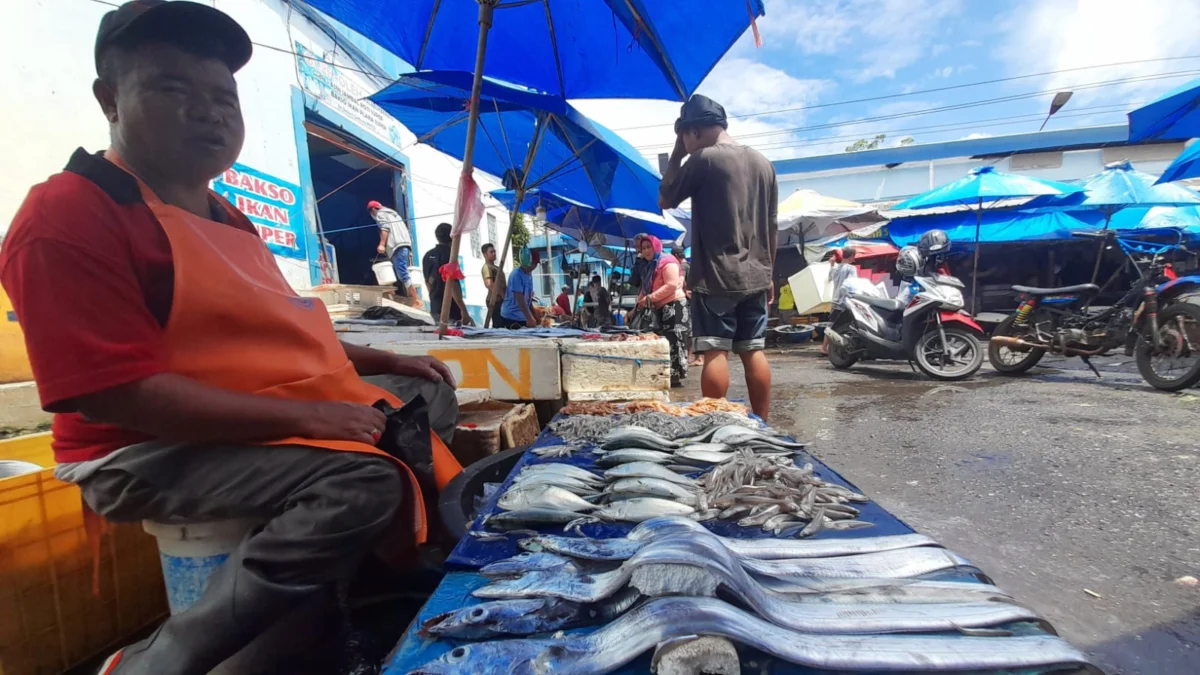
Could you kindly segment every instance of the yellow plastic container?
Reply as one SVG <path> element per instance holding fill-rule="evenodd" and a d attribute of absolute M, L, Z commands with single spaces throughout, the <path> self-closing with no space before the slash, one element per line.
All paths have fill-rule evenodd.
<path fill-rule="evenodd" d="M 0 675 L 47 675 L 58 673 L 124 643 L 140 630 L 168 615 L 156 540 L 143 532 L 140 523 L 110 524 L 99 549 L 99 594 L 93 592 L 93 555 L 84 530 L 81 493 L 76 486 L 53 479 L 50 434 L 39 434 L 0 441 L 0 459 L 20 460 L 48 467 L 42 471 L 0 480 Z"/>
<path fill-rule="evenodd" d="M 16 319 L 12 304 L 5 292 L 0 287 L 0 383 L 22 382 L 33 380 L 31 369 L 27 354 L 22 331 Z"/>

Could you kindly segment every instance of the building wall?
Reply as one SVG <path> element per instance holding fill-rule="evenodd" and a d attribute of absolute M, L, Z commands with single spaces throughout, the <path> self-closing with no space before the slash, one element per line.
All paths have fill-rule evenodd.
<path fill-rule="evenodd" d="M 236 168 L 282 187 L 293 186 L 301 193 L 286 224 L 295 235 L 294 242 L 276 232 L 272 239 L 278 265 L 295 288 L 304 289 L 320 282 L 315 201 L 308 165 L 303 109 L 310 108 L 383 156 L 407 165 L 416 261 L 434 244 L 434 228 L 441 222 L 451 220 L 461 162 L 426 146 L 414 145 L 415 136 L 372 103 L 361 99 L 387 84 L 388 78 L 368 76 L 370 65 L 357 62 L 325 30 L 279 0 L 212 0 L 213 4 L 239 21 L 255 43 L 253 58 L 237 75 L 247 137 Z M 91 93 L 94 72 L 93 45 L 99 20 L 112 6 L 89 0 L 25 0 L 6 4 L 0 36 L 8 54 L 21 55 L 0 72 L 0 90 L 5 91 L 5 104 L 0 107 L 0 128 L 5 128 L 5 160 L 0 163 L 0 234 L 5 232 L 29 188 L 62 168 L 76 147 L 99 150 L 108 146 L 108 127 Z M 462 255 L 467 303 L 475 314 L 483 308 L 486 291 L 481 279 L 482 255 L 464 236 Z M 509 213 L 485 195 L 488 211 L 495 219 L 498 247 L 508 233 Z M 273 202 L 252 191 L 238 191 L 218 182 L 216 190 L 236 199 L 239 194 L 287 211 L 287 202 Z M 496 181 L 478 173 L 476 177 L 485 193 L 500 186 Z M 365 227 L 372 225 L 364 203 L 361 221 Z M 486 216 L 479 236 L 488 241 Z M 417 267 L 413 281 L 424 278 Z M 276 209 L 266 213 L 282 219 Z"/>
<path fill-rule="evenodd" d="M 875 166 L 798 174 L 780 174 L 779 179 L 781 199 L 801 188 L 814 190 L 824 195 L 863 202 L 900 200 L 963 177 L 971 169 L 984 164 L 994 164 L 997 170 L 1059 181 L 1079 179 L 1099 172 L 1108 163 L 1128 158 L 1136 170 L 1158 175 L 1183 148 L 1183 144 L 1165 144 L 1154 146 L 1128 146 L 1076 151 L 1022 154 L 996 160 L 965 157 L 902 164 L 893 168 Z"/>

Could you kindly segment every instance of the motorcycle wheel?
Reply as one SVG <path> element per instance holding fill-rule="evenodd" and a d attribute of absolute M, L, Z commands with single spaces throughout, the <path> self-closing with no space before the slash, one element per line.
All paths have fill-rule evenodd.
<path fill-rule="evenodd" d="M 943 329 L 953 355 L 949 364 L 943 363 L 944 355 L 939 332 L 932 329 L 928 330 L 918 341 L 914 351 L 914 359 L 923 373 L 936 380 L 949 381 L 961 380 L 971 376 L 982 366 L 984 350 L 975 334 L 962 328 L 948 326 Z"/>
<path fill-rule="evenodd" d="M 1038 364 L 1046 353 L 1045 349 L 1032 349 L 1028 352 L 1020 352 L 989 342 L 988 347 L 988 359 L 993 368 L 997 371 L 1006 374 L 1020 374 L 1026 372 Z M 1022 331 L 1013 329 L 1016 315 L 1010 315 L 996 327 L 993 333 L 994 336 L 1019 336 Z M 1023 358 L 1014 358 L 1023 354 Z"/>
<path fill-rule="evenodd" d="M 829 361 L 832 366 L 838 369 L 847 369 L 853 366 L 859 359 L 857 355 L 852 353 L 845 347 L 831 340 L 828 355 Z"/>
<path fill-rule="evenodd" d="M 1159 313 L 1159 326 L 1164 338 L 1164 348 L 1160 350 L 1145 340 L 1141 341 L 1136 352 L 1136 362 L 1140 373 L 1147 382 L 1157 389 L 1168 391 L 1179 391 L 1200 383 L 1200 306 L 1187 303 L 1177 303 Z M 1181 331 L 1181 325 L 1186 334 L 1187 341 Z M 1188 350 L 1189 341 L 1193 348 Z"/>

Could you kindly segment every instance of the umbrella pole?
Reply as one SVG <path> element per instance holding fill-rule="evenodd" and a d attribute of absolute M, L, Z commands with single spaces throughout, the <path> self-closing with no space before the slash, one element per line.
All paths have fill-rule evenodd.
<path fill-rule="evenodd" d="M 982 214 L 982 198 L 980 198 L 978 203 L 977 214 L 977 224 L 975 232 L 975 238 L 972 275 L 972 294 L 971 305 L 973 314 L 978 315 L 978 271 L 980 251 L 981 226 Z"/>
<path fill-rule="evenodd" d="M 515 226 L 518 213 L 525 197 L 525 189 L 523 185 L 517 187 L 514 192 L 516 200 L 514 204 L 514 208 L 510 211 L 510 219 L 508 231 L 506 235 L 498 265 L 500 274 L 504 274 L 503 269 L 509 252 L 512 236 L 512 231 Z M 490 327 L 493 320 L 493 310 L 495 303 L 494 301 L 488 304 L 484 327 Z"/>
<path fill-rule="evenodd" d="M 1093 272 L 1090 283 L 1095 284 L 1098 278 L 1099 270 L 1101 265 L 1102 259 L 1106 244 L 1106 239 L 1102 238 L 1100 242 L 1096 260 L 1094 266 Z M 1108 212 L 1106 215 L 1106 221 L 1101 233 L 1105 233 L 1109 227 L 1111 219 L 1112 212 Z"/>
<path fill-rule="evenodd" d="M 473 172 L 473 156 L 479 113 L 479 109 L 488 34 L 492 23 L 493 14 L 497 0 L 479 0 L 479 33 L 473 82 L 469 108 L 469 113 L 462 172 L 464 176 L 471 176 Z M 453 293 L 444 293 L 438 326 L 439 338 L 444 337 L 447 331 Z M 450 257 L 451 265 L 457 265 L 461 242 L 461 231 L 452 237 Z"/>

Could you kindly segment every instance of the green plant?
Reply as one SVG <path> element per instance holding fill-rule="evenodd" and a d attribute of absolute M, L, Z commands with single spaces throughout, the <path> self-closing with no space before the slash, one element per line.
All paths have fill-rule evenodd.
<path fill-rule="evenodd" d="M 510 237 L 512 250 L 516 252 L 521 250 L 527 246 L 531 237 L 530 233 L 524 222 L 524 214 L 518 211 L 513 215 L 510 227 Z"/>

